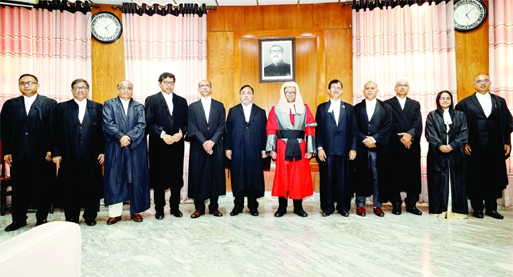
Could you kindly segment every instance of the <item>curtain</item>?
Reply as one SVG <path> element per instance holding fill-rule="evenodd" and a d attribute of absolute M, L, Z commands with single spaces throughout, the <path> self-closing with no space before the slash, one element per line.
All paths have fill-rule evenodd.
<path fill-rule="evenodd" d="M 456 77 L 455 40 L 453 18 L 453 1 L 385 1 L 381 2 L 358 1 L 353 3 L 353 70 L 354 104 L 361 102 L 364 98 L 362 92 L 364 84 L 370 80 L 377 82 L 379 91 L 378 99 L 385 100 L 395 96 L 394 88 L 396 80 L 400 78 L 408 78 L 410 87 L 409 97 L 420 102 L 422 115 L 424 124 L 428 113 L 436 108 L 435 97 L 440 90 L 450 90 L 456 100 Z M 423 133 L 421 145 L 422 192 L 420 198 L 420 202 L 428 202 L 428 197 L 426 171 L 426 159 L 428 146 Z"/>
<path fill-rule="evenodd" d="M 29 8 L 6 6 L 0 6 L 0 73 L 0 105 L 10 98 L 21 96 L 18 87 L 18 77 L 26 72 L 38 77 L 40 86 L 39 93 L 46 96 L 53 98 L 59 102 L 72 98 L 70 83 L 77 78 L 91 79 L 91 57 L 90 24 L 91 16 L 89 3 L 85 2 L 68 3 L 64 1 L 52 1 L 48 2 L 41 2 L 33 8 Z"/>
<path fill-rule="evenodd" d="M 492 83 L 492 92 L 506 99 L 507 105 L 513 114 L 513 2 L 509 0 L 496 0 L 494 1 L 489 1 L 489 37 L 490 68 L 489 70 Z M 499 200 L 499 204 L 505 207 L 513 205 L 513 188 L 511 183 L 503 193 L 503 198 Z M 510 175 L 513 171 L 513 164 L 510 157 L 507 161 L 508 171 Z"/>
<path fill-rule="evenodd" d="M 202 16 L 206 13 L 206 5 L 199 6 L 195 4 L 182 4 L 178 6 L 169 5 L 161 6 L 157 4 L 151 5 L 142 4 L 141 6 L 133 3 L 123 3 L 123 24 L 124 34 L 126 78 L 134 84 L 134 99 L 144 104 L 146 97 L 160 91 L 158 84 L 158 76 L 164 72 L 172 72 L 176 77 L 175 93 L 185 98 L 189 104 L 199 99 L 197 85 L 199 81 L 206 78 L 207 61 L 206 56 L 206 16 Z M 184 186 L 181 192 L 181 199 L 187 199 L 187 191 L 189 151 L 189 146 L 186 142 L 184 165 Z"/>

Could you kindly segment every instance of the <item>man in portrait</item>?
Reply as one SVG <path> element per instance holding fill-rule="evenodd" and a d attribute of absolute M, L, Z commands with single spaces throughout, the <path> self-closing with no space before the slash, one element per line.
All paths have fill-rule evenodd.
<path fill-rule="evenodd" d="M 264 67 L 264 77 L 283 76 L 291 76 L 291 65 L 283 61 L 283 56 L 284 50 L 282 46 L 278 45 L 273 45 L 269 50 L 270 57 L 272 61 L 272 63 Z"/>

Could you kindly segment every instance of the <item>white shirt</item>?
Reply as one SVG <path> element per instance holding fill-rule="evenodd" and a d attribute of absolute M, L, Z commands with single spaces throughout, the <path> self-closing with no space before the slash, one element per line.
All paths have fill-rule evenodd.
<path fill-rule="evenodd" d="M 296 114 L 295 107 L 295 103 L 288 103 L 290 110 L 291 114 Z"/>
<path fill-rule="evenodd" d="M 130 100 L 130 99 L 128 100 L 124 100 L 120 98 L 122 104 L 125 112 L 125 115 L 128 116 L 128 108 Z"/>
<path fill-rule="evenodd" d="M 338 124 L 340 113 L 340 109 L 341 103 L 340 99 L 335 101 L 335 100 L 330 99 L 330 107 L 328 111 L 329 112 L 333 113 L 334 118 L 335 118 L 336 125 L 338 126 Z"/>
<path fill-rule="evenodd" d="M 33 103 L 34 103 L 36 99 L 37 93 L 30 97 L 28 97 L 24 95 L 23 94 L 25 107 L 26 111 L 27 116 L 28 115 L 31 107 Z"/>
<path fill-rule="evenodd" d="M 475 94 L 487 118 L 491 114 L 492 108 L 492 104 L 491 97 L 490 93 L 487 92 L 486 94 L 476 93 Z"/>
<path fill-rule="evenodd" d="M 79 101 L 76 99 L 73 100 L 78 104 L 79 110 L 78 114 L 78 118 L 81 124 L 83 121 L 83 117 L 84 119 L 85 112 L 87 105 L 87 100 L 85 99 L 81 101 Z"/>
<path fill-rule="evenodd" d="M 377 101 L 375 97 L 374 99 L 369 101 L 370 100 L 365 99 L 366 103 L 366 110 L 368 118 L 369 122 L 370 121 L 374 113 Z"/>
<path fill-rule="evenodd" d="M 200 98 L 202 106 L 203 106 L 206 118 L 207 124 L 209 121 L 209 116 L 210 110 L 212 99 L 209 95 L 207 98 Z"/>
<path fill-rule="evenodd" d="M 245 122 L 249 122 L 250 118 L 251 109 L 253 104 L 251 103 L 247 105 L 242 104 L 244 114 L 245 118 Z"/>
<path fill-rule="evenodd" d="M 173 97 L 173 93 L 167 94 L 163 92 L 161 92 L 165 100 L 169 110 L 171 116 L 173 113 L 173 101 L 172 103 Z"/>
<path fill-rule="evenodd" d="M 401 98 L 396 96 L 396 97 L 398 100 L 401 106 L 401 109 L 405 110 L 404 109 L 405 104 L 406 100 L 406 96 L 405 98 Z"/>

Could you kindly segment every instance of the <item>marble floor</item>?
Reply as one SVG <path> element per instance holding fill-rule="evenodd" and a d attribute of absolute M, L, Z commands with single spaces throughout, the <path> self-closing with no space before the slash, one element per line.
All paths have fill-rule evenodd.
<path fill-rule="evenodd" d="M 274 213 L 277 207 L 276 199 L 266 197 L 260 200 L 260 216 L 254 217 L 247 212 L 234 217 L 228 216 L 233 206 L 229 198 L 221 199 L 219 208 L 225 215 L 219 218 L 207 214 L 196 219 L 189 218 L 194 209 L 193 204 L 180 204 L 184 218 L 171 217 L 167 209 L 164 220 L 155 220 L 153 207 L 143 213 L 144 221 L 139 224 L 129 220 L 129 206 L 124 207 L 123 221 L 111 226 L 106 225 L 108 210 L 102 206 L 97 225 L 91 228 L 81 221 L 82 241 L 82 276 L 300 276 L 513 276 L 513 209 L 500 210 L 506 219 L 498 220 L 489 217 L 447 220 L 428 216 L 426 205 L 418 205 L 425 215 L 417 216 L 403 212 L 401 216 L 391 215 L 391 206 L 384 206 L 386 217 L 380 218 L 372 214 L 372 206 L 367 206 L 367 217 L 356 216 L 352 208 L 350 216 L 346 218 L 336 214 L 326 217 L 321 216 L 318 202 L 305 202 L 304 206 L 309 215 L 306 219 L 292 213 L 292 204 L 290 200 L 288 214 L 281 218 L 275 218 Z M 0 217 L 0 243 L 28 230 L 35 225 L 35 214 L 30 214 L 27 227 L 11 232 L 2 231 L 11 221 L 10 214 Z M 49 216 L 49 221 L 64 220 L 64 213 L 58 210 Z"/>

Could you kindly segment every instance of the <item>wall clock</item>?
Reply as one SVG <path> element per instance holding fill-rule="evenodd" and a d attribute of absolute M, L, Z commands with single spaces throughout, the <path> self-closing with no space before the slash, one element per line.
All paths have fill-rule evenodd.
<path fill-rule="evenodd" d="M 485 20 L 487 16 L 487 8 L 485 4 L 480 0 L 460 0 L 454 4 L 454 26 L 456 31 L 465 32 L 471 31 L 479 27 Z"/>
<path fill-rule="evenodd" d="M 115 41 L 119 38 L 122 33 L 122 26 L 121 22 L 117 16 L 112 13 L 108 12 L 99 12 L 92 16 L 91 31 L 92 36 L 98 41 L 104 43 L 111 43 Z"/>

